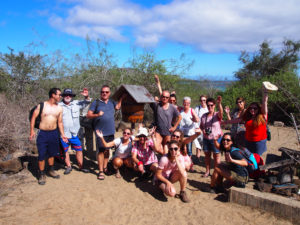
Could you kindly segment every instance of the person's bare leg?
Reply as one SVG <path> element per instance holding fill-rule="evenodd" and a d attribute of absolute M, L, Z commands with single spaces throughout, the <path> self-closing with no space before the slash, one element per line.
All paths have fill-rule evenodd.
<path fill-rule="evenodd" d="M 103 172 L 103 168 L 104 158 L 104 153 L 103 152 L 99 152 L 98 157 L 98 162 L 99 172 Z"/>
<path fill-rule="evenodd" d="M 205 163 L 206 171 L 204 175 L 204 177 L 205 177 L 209 176 L 210 172 L 210 167 L 211 157 L 211 153 L 210 151 L 206 151 L 205 154 Z"/>
<path fill-rule="evenodd" d="M 83 165 L 83 155 L 82 151 L 76 151 L 76 157 L 79 168 L 80 169 L 82 169 Z"/>
<path fill-rule="evenodd" d="M 163 141 L 163 137 L 157 132 L 156 131 L 155 136 L 156 140 L 158 144 L 158 146 L 161 146 L 159 150 L 160 151 L 162 152 L 163 151 L 163 147 L 162 143 Z"/>
<path fill-rule="evenodd" d="M 104 151 L 104 157 L 103 166 L 104 172 L 107 172 L 107 168 L 109 157 L 109 149 L 108 149 Z"/>
<path fill-rule="evenodd" d="M 48 164 L 49 166 L 53 166 L 54 164 L 54 157 L 49 157 L 48 160 Z"/>
<path fill-rule="evenodd" d="M 215 168 L 220 164 L 221 160 L 220 153 L 213 153 L 214 161 L 214 168 Z"/>
<path fill-rule="evenodd" d="M 65 163 L 67 167 L 71 167 L 70 158 L 69 153 L 67 152 L 65 152 Z"/>

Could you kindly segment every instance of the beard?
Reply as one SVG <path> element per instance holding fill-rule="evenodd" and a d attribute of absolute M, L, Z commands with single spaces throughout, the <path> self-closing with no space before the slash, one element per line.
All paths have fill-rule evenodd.
<path fill-rule="evenodd" d="M 63 99 L 64 103 L 68 103 L 67 104 L 71 102 L 72 100 L 72 98 L 65 98 Z"/>

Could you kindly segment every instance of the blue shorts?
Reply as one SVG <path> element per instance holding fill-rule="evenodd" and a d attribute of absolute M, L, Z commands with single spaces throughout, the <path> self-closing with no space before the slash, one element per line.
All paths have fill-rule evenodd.
<path fill-rule="evenodd" d="M 219 149 L 216 148 L 214 144 L 214 140 L 213 139 L 211 140 L 204 138 L 203 139 L 203 151 L 206 152 L 212 152 L 217 154 L 220 153 Z M 220 137 L 218 140 L 219 144 L 221 140 L 221 139 Z"/>
<path fill-rule="evenodd" d="M 64 150 L 64 152 L 67 152 L 69 148 L 70 144 L 72 149 L 73 150 L 78 151 L 82 151 L 82 148 L 81 143 L 78 137 L 79 136 L 72 136 L 72 138 L 68 138 L 68 143 L 64 142 L 61 138 L 60 140 Z"/>
<path fill-rule="evenodd" d="M 101 153 L 102 153 L 106 150 L 111 149 L 109 148 L 105 148 L 102 143 L 101 139 L 97 136 L 97 140 L 98 152 Z M 105 136 L 103 137 L 106 142 L 108 143 L 114 140 L 114 135 L 108 135 L 110 136 Z"/>
<path fill-rule="evenodd" d="M 267 144 L 266 146 L 267 140 L 267 139 L 264 140 L 256 142 L 251 142 L 246 140 L 245 143 L 246 141 L 246 148 L 250 150 L 252 153 L 256 153 L 260 155 L 261 156 L 267 149 Z"/>
<path fill-rule="evenodd" d="M 38 134 L 36 144 L 37 142 L 38 154 L 38 160 L 41 161 L 45 160 L 46 157 L 50 157 L 59 156 L 59 133 L 57 129 L 54 130 L 50 131 L 48 131 L 40 130 Z"/>

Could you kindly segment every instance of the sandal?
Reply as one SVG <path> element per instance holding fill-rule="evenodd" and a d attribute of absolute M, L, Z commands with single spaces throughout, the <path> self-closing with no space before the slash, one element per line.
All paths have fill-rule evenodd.
<path fill-rule="evenodd" d="M 104 180 L 105 178 L 104 172 L 102 171 L 100 171 L 98 176 L 97 179 L 100 180 Z"/>
<path fill-rule="evenodd" d="M 210 176 L 210 174 L 208 173 L 203 174 L 201 177 L 206 178 Z"/>

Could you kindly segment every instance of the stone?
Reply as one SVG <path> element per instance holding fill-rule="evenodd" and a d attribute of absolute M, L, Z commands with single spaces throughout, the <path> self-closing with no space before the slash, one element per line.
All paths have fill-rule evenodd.
<path fill-rule="evenodd" d="M 276 127 L 284 127 L 284 123 L 280 121 L 274 121 L 274 124 L 272 124 Z"/>
<path fill-rule="evenodd" d="M 21 161 L 17 158 L 13 158 L 13 159 L 5 161 L 0 161 L 0 170 L 4 173 L 17 173 L 23 169 L 23 167 Z"/>

